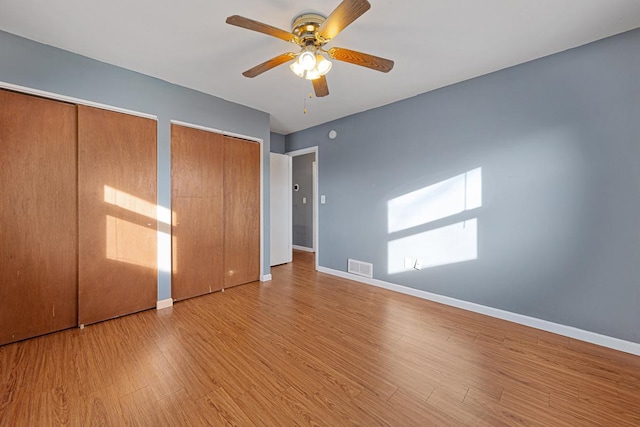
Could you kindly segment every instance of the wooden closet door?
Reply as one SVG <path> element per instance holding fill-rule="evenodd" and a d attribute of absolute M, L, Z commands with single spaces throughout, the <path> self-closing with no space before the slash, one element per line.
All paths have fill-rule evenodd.
<path fill-rule="evenodd" d="M 224 137 L 219 134 L 172 124 L 171 147 L 172 205 L 173 216 L 172 221 L 172 298 L 180 300 L 205 294 L 223 288 L 223 149 Z"/>
<path fill-rule="evenodd" d="M 0 90 L 0 323 L 0 345 L 77 325 L 77 279 L 76 152 L 76 106 L 68 104 Z"/>
<path fill-rule="evenodd" d="M 225 136 L 224 165 L 224 180 L 225 186 L 224 209 L 224 222 L 225 226 L 224 243 L 225 288 L 259 280 L 260 268 L 260 144 L 240 139 Z"/>
<path fill-rule="evenodd" d="M 154 120 L 83 106 L 78 106 L 79 253 L 79 323 L 84 324 L 96 322 L 154 307 L 157 296 L 157 275 L 156 166 L 157 126 Z"/>

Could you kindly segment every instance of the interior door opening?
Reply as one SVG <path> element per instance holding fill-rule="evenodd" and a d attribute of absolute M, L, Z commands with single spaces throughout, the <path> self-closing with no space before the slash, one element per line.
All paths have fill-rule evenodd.
<path fill-rule="evenodd" d="M 287 153 L 292 159 L 292 186 L 293 190 L 292 199 L 292 249 L 315 253 L 315 265 L 317 270 L 319 257 L 318 220 L 318 207 L 319 203 L 318 188 L 318 159 L 317 146 Z"/>

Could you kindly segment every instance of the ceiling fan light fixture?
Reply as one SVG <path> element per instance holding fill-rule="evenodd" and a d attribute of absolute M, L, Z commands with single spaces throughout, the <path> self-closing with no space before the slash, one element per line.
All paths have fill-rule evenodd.
<path fill-rule="evenodd" d="M 316 64 L 314 68 L 308 71 L 307 70 L 303 77 L 309 80 L 314 80 L 328 73 L 332 66 L 332 63 L 320 54 L 316 54 Z"/>
<path fill-rule="evenodd" d="M 315 70 L 316 68 L 320 76 L 322 76 L 328 73 L 332 67 L 332 62 L 323 57 L 323 56 L 319 54 L 317 55 L 316 56 L 316 65 Z"/>
<path fill-rule="evenodd" d="M 227 17 L 226 23 L 232 25 L 268 35 L 296 45 L 301 49 L 298 53 L 287 52 L 266 61 L 242 73 L 246 77 L 253 78 L 271 69 L 293 60 L 289 65 L 291 70 L 298 76 L 313 81 L 313 87 L 317 97 L 323 97 L 329 95 L 327 83 L 324 77 L 332 68 L 332 63 L 324 55 L 334 60 L 345 62 L 387 73 L 393 68 L 394 62 L 390 60 L 363 53 L 342 48 L 333 47 L 328 50 L 324 50 L 324 46 L 331 41 L 343 30 L 368 10 L 371 6 L 368 0 L 342 0 L 340 4 L 327 16 L 316 13 L 304 13 L 294 18 L 291 25 L 291 32 L 267 24 L 237 15 Z"/>
<path fill-rule="evenodd" d="M 320 77 L 321 75 L 318 70 L 315 67 L 311 70 L 307 71 L 304 77 L 308 80 L 314 80 Z"/>
<path fill-rule="evenodd" d="M 290 69 L 291 69 L 293 73 L 302 78 L 304 78 L 306 72 L 298 62 L 299 61 L 295 61 L 291 64 L 290 65 Z"/>
<path fill-rule="evenodd" d="M 297 60 L 297 62 L 304 70 L 309 71 L 313 69 L 316 65 L 316 57 L 314 53 L 311 49 L 305 48 L 300 54 Z"/>

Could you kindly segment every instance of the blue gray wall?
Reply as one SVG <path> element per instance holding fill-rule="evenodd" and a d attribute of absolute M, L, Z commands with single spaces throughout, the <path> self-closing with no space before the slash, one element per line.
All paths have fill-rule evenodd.
<path fill-rule="evenodd" d="M 170 209 L 171 197 L 170 170 L 170 120 L 182 121 L 263 139 L 264 143 L 263 150 L 264 214 L 264 230 L 263 274 L 269 274 L 269 168 L 270 134 L 268 114 L 189 89 L 35 42 L 0 31 L 0 81 L 150 114 L 158 116 L 158 204 Z M 171 297 L 171 280 L 169 268 L 161 266 L 158 281 L 158 299 L 163 300 Z"/>
<path fill-rule="evenodd" d="M 319 265 L 345 272 L 348 257 L 374 263 L 374 278 L 640 343 L 640 153 L 640 29 L 613 37 L 286 136 L 287 151 L 319 146 L 319 194 L 326 194 L 326 205 L 320 205 Z M 477 168 L 482 168 L 482 207 L 391 234 L 387 226 L 387 201 Z M 389 242 L 473 218 L 477 219 L 477 260 L 391 274 L 387 271 Z M 330 143 L 326 135 L 331 128 L 338 131 L 338 138 Z"/>
<path fill-rule="evenodd" d="M 293 245 L 309 248 L 314 248 L 313 235 L 313 167 L 312 165 L 315 160 L 315 153 L 310 153 L 292 157 L 292 181 L 293 185 L 298 184 L 299 189 L 292 192 L 292 241 Z"/>
<path fill-rule="evenodd" d="M 285 154 L 285 136 L 271 131 L 270 136 L 270 150 L 272 153 Z"/>

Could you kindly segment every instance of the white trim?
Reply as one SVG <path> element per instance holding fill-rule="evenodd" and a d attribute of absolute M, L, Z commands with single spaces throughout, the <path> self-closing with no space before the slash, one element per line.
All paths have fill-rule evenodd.
<path fill-rule="evenodd" d="M 209 127 L 199 125 L 191 123 L 184 122 L 176 120 L 170 120 L 170 123 L 185 127 L 201 130 L 214 133 L 220 134 L 224 134 L 224 131 L 217 129 Z"/>
<path fill-rule="evenodd" d="M 156 309 L 159 310 L 168 308 L 173 306 L 173 302 L 174 302 L 172 298 L 168 298 L 168 299 L 157 301 L 156 305 Z"/>
<path fill-rule="evenodd" d="M 318 146 L 314 147 L 315 153 L 315 180 L 314 187 L 315 191 L 314 210 L 313 214 L 314 222 L 314 233 L 315 265 L 315 269 L 318 270 L 319 266 L 319 254 L 320 250 L 319 237 L 320 222 L 319 213 L 320 198 L 319 189 L 319 157 Z"/>
<path fill-rule="evenodd" d="M 67 96 L 55 93 L 26 87 L 0 81 L 0 88 L 51 99 L 70 103 L 82 105 L 125 114 L 146 118 L 158 121 L 157 116 L 150 114 L 108 105 L 77 98 Z"/>
<path fill-rule="evenodd" d="M 314 252 L 314 249 L 312 248 L 301 246 L 296 245 L 292 245 L 292 249 L 297 250 L 308 252 Z"/>
<path fill-rule="evenodd" d="M 269 153 L 270 161 L 270 203 L 269 209 L 270 209 L 270 267 L 273 266 L 292 262 L 292 230 L 293 232 L 292 220 L 292 158 L 283 154 L 275 153 Z M 282 204 L 278 205 L 278 198 L 274 196 L 274 192 L 278 193 L 283 187 L 273 189 L 273 184 L 274 171 L 273 167 L 274 163 L 278 164 L 278 159 L 284 160 L 286 164 L 286 183 L 284 183 L 286 192 L 286 197 L 283 216 L 278 210 L 283 208 Z M 283 217 L 286 219 L 286 235 L 284 238 L 286 245 L 286 256 L 280 259 L 276 260 L 276 264 L 274 264 L 274 242 L 278 242 L 278 238 L 274 239 L 274 225 L 279 223 Z M 282 182 L 275 182 L 276 187 L 282 185 Z"/>
<path fill-rule="evenodd" d="M 317 180 L 318 176 L 317 161 L 317 152 L 316 154 L 316 158 L 312 165 L 312 187 L 314 204 L 312 213 L 313 217 L 312 222 L 313 243 L 313 247 L 314 253 L 317 249 L 318 241 L 318 203 L 315 201 L 319 200 L 318 195 L 318 185 Z M 317 259 L 316 260 L 316 270 L 318 266 Z"/>
<path fill-rule="evenodd" d="M 260 265 L 259 270 L 261 277 L 264 272 L 265 262 L 264 258 L 265 254 L 265 242 L 264 235 L 265 231 L 264 216 L 264 165 L 265 161 L 264 156 L 264 145 L 262 139 L 258 139 L 255 141 L 259 143 L 260 169 L 259 173 L 260 179 L 260 216 L 260 253 Z M 267 263 L 270 274 L 270 259 Z"/>
<path fill-rule="evenodd" d="M 289 155 L 288 160 L 288 200 L 288 250 L 289 262 L 293 262 L 293 209 L 293 176 L 292 178 L 293 171 L 292 167 L 293 159 Z"/>
<path fill-rule="evenodd" d="M 226 136 L 242 139 L 262 144 L 263 140 L 259 138 L 252 137 L 231 132 L 223 131 L 223 134 Z"/>
<path fill-rule="evenodd" d="M 528 316 L 457 299 L 375 279 L 361 277 L 341 271 L 319 266 L 318 271 L 324 273 L 374 286 L 409 295 L 462 309 L 519 324 L 605 347 L 640 356 L 640 343 L 633 342 L 611 337 L 565 325 L 559 324 Z"/>
<path fill-rule="evenodd" d="M 266 274 L 268 275 L 263 275 L 260 277 L 260 281 L 262 282 L 271 281 L 272 279 L 272 274 Z"/>
<path fill-rule="evenodd" d="M 308 154 L 315 153 L 316 155 L 316 162 L 317 160 L 317 146 L 313 146 L 315 147 L 304 148 L 306 149 L 301 149 L 285 153 L 287 155 L 293 157 Z"/>
<path fill-rule="evenodd" d="M 313 242 L 315 254 L 315 269 L 319 271 L 319 261 L 320 257 L 319 254 L 320 250 L 319 239 L 319 231 L 320 227 L 319 220 L 319 207 L 320 197 L 318 189 L 319 189 L 319 150 L 317 145 L 312 147 L 306 148 L 285 153 L 287 155 L 293 157 L 312 153 L 315 154 L 315 164 L 314 189 L 313 224 L 313 235 L 314 242 Z M 295 249 L 295 246 L 291 246 Z"/>
<path fill-rule="evenodd" d="M 170 120 L 170 123 L 185 127 L 201 130 L 214 133 L 220 134 L 231 137 L 242 139 L 259 143 L 263 143 L 263 139 L 240 134 L 239 134 L 218 129 L 199 125 L 191 123 L 174 120 Z"/>

